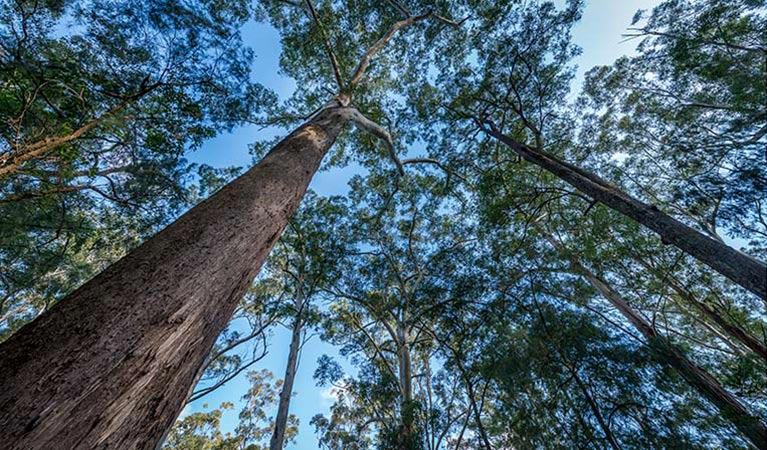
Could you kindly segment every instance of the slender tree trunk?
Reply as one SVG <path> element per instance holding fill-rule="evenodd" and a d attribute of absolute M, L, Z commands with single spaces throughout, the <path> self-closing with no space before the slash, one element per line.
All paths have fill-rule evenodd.
<path fill-rule="evenodd" d="M 401 389 L 401 411 L 402 433 L 400 437 L 403 450 L 409 450 L 413 444 L 414 434 L 414 423 L 415 415 L 412 390 L 412 366 L 409 343 L 409 338 L 406 325 L 403 320 L 398 321 L 396 331 L 398 340 L 399 372 L 399 381 Z"/>
<path fill-rule="evenodd" d="M 670 287 L 688 304 L 695 308 L 702 314 L 710 319 L 715 323 L 726 333 L 731 337 L 737 340 L 763 359 L 767 361 L 767 345 L 746 330 L 732 323 L 726 319 L 715 309 L 706 303 L 699 300 L 677 280 L 672 276 L 666 276 L 665 278 Z M 633 258 L 649 271 L 655 273 L 656 269 L 649 263 L 640 257 Z"/>
<path fill-rule="evenodd" d="M 198 206 L 27 325 L 0 346 L 0 440 L 4 448 L 22 450 L 51 449 L 155 449 L 182 406 L 198 370 L 233 311 L 294 212 L 320 162 L 348 120 L 351 108 L 333 103 L 278 144 L 261 162 Z"/>
<path fill-rule="evenodd" d="M 303 301 L 300 295 L 296 297 L 295 307 L 297 314 L 292 329 L 292 334 L 285 375 L 279 398 L 278 410 L 276 415 L 274 431 L 270 440 L 270 450 L 282 450 L 283 448 L 288 419 L 290 400 L 292 396 L 297 367 L 298 357 L 301 341 L 302 324 L 301 314 L 303 306 Z"/>
<path fill-rule="evenodd" d="M 621 450 L 621 447 L 618 442 L 600 411 L 599 406 L 595 400 L 591 395 L 587 387 L 579 377 L 575 368 L 569 365 L 567 367 L 585 398 L 607 440 L 613 450 Z"/>
<path fill-rule="evenodd" d="M 536 299 L 536 306 L 541 320 L 544 326 L 544 329 L 552 344 L 554 344 L 558 353 L 562 359 L 565 367 L 571 375 L 581 392 L 595 417 L 607 440 L 613 450 L 621 450 L 621 447 L 611 430 L 608 423 L 604 418 L 601 412 L 598 404 L 591 394 L 587 386 L 580 377 L 577 369 L 550 334 L 549 329 L 544 316 Z M 593 437 L 589 426 L 579 413 L 578 417 L 587 432 Z"/>
<path fill-rule="evenodd" d="M 500 132 L 491 124 L 490 128 L 484 128 L 487 133 L 506 145 L 526 160 L 548 171 L 592 198 L 621 213 L 659 234 L 664 244 L 672 244 L 736 283 L 767 301 L 767 264 L 747 255 L 701 233 L 666 214 L 655 207 L 644 203 L 632 197 L 618 188 L 593 174 L 567 163 L 548 153 L 520 143 Z"/>
<path fill-rule="evenodd" d="M 575 270 L 579 273 L 613 305 L 646 339 L 648 345 L 659 361 L 672 367 L 701 395 L 714 405 L 726 419 L 730 421 L 750 442 L 754 448 L 761 450 L 767 450 L 767 427 L 758 417 L 753 415 L 730 393 L 723 388 L 713 376 L 689 360 L 682 350 L 657 334 L 651 324 L 646 321 L 640 314 L 629 305 L 623 297 L 603 280 L 594 274 L 587 268 L 574 256 L 568 256 Z M 550 235 L 543 232 L 547 240 L 557 249 L 564 250 L 563 246 Z"/>

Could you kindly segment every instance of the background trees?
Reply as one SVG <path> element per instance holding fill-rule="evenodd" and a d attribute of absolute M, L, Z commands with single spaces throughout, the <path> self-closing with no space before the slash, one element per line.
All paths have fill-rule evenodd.
<path fill-rule="evenodd" d="M 0 325 L 5 336 L 47 309 L 50 305 L 168 223 L 181 212 L 220 187 L 220 179 L 229 180 L 234 172 L 189 164 L 184 155 L 200 146 L 203 141 L 252 117 L 270 97 L 263 88 L 250 82 L 249 71 L 254 55 L 240 40 L 240 29 L 249 16 L 246 2 L 77 2 L 12 1 L 1 5 L 0 53 L 2 84 L 0 108 Z"/>

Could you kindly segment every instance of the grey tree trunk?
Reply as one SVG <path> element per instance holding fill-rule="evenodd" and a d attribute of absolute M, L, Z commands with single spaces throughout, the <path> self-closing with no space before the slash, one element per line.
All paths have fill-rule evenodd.
<path fill-rule="evenodd" d="M 20 450 L 53 449 L 155 449 L 182 407 L 201 364 L 298 205 L 315 171 L 349 118 L 351 108 L 332 103 L 274 147 L 261 162 L 60 302 L 0 345 L 0 440 L 4 448 Z"/>
<path fill-rule="evenodd" d="M 639 201 L 618 188 L 593 174 L 560 160 L 553 155 L 520 143 L 503 134 L 493 126 L 484 129 L 488 134 L 505 144 L 524 159 L 543 168 L 592 198 L 636 221 L 657 233 L 665 244 L 672 244 L 736 283 L 767 301 L 767 264 L 741 252 L 705 235 L 664 213 L 655 207 Z"/>
<path fill-rule="evenodd" d="M 760 450 L 767 450 L 767 426 L 758 417 L 753 415 L 742 405 L 740 401 L 722 387 L 714 377 L 688 359 L 682 350 L 657 334 L 653 326 L 628 304 L 622 296 L 603 280 L 594 274 L 580 262 L 576 257 L 570 256 L 574 269 L 579 273 L 598 291 L 645 337 L 648 345 L 659 361 L 673 367 L 681 377 L 700 394 L 715 406 L 725 418 L 729 420 L 750 442 L 753 447 Z M 551 236 L 543 232 L 548 241 L 557 249 L 563 250 L 563 246 Z"/>
<path fill-rule="evenodd" d="M 400 437 L 403 450 L 409 449 L 413 442 L 414 430 L 415 422 L 412 383 L 412 366 L 409 341 L 409 335 L 403 312 L 403 316 L 398 320 L 396 329 L 399 365 L 399 382 L 401 390 L 401 418 L 402 428 Z"/>
<path fill-rule="evenodd" d="M 292 334 L 284 380 L 280 394 L 279 399 L 278 409 L 275 421 L 275 427 L 270 442 L 269 450 L 281 450 L 283 449 L 288 417 L 290 402 L 292 395 L 297 367 L 298 355 L 300 349 L 302 326 L 301 313 L 303 306 L 303 302 L 299 295 L 296 300 L 295 304 L 297 313 L 292 329 Z"/>

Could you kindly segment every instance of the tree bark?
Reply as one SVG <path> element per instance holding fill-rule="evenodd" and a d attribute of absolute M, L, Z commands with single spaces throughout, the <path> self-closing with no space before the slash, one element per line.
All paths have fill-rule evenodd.
<path fill-rule="evenodd" d="M 491 122 L 489 128 L 483 127 L 484 131 L 510 148 L 522 158 L 546 170 L 592 198 L 636 221 L 660 235 L 664 244 L 672 244 L 729 279 L 767 301 L 767 264 L 728 246 L 699 232 L 659 210 L 632 197 L 618 188 L 593 174 L 567 163 L 544 151 L 522 144 L 500 132 Z"/>
<path fill-rule="evenodd" d="M 682 350 L 657 334 L 651 324 L 646 321 L 639 313 L 630 306 L 622 296 L 603 280 L 589 270 L 576 257 L 568 256 L 574 269 L 579 273 L 619 311 L 645 338 L 649 347 L 659 361 L 672 367 L 693 388 L 716 407 L 724 417 L 730 421 L 750 442 L 753 447 L 760 450 L 767 450 L 767 426 L 758 417 L 753 415 L 730 393 L 723 388 L 714 377 L 688 359 Z M 557 249 L 564 250 L 563 246 L 547 233 L 542 232 L 548 241 Z"/>
<path fill-rule="evenodd" d="M 290 402 L 292 395 L 297 367 L 299 348 L 300 350 L 302 325 L 301 314 L 303 302 L 300 296 L 297 296 L 295 304 L 297 314 L 292 329 L 292 334 L 285 375 L 279 398 L 278 410 L 275 421 L 275 426 L 269 445 L 270 450 L 283 450 L 285 435 L 287 425 Z"/>
<path fill-rule="evenodd" d="M 400 437 L 403 450 L 411 448 L 414 437 L 415 415 L 412 388 L 412 366 L 409 342 L 409 337 L 406 324 L 403 317 L 397 323 L 396 331 L 398 342 L 397 342 L 399 365 L 399 380 L 401 391 L 401 413 L 402 433 Z"/>
<path fill-rule="evenodd" d="M 74 449 L 155 449 L 182 407 L 201 364 L 298 205 L 320 162 L 347 122 L 351 109 L 339 100 L 325 108 L 272 149 L 261 162 L 60 302 L 0 345 L 0 440 L 7 449 L 28 450 L 59 448 Z"/>

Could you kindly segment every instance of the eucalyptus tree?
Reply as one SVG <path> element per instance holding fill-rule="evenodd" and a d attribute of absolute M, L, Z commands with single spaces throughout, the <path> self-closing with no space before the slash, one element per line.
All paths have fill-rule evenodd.
<path fill-rule="evenodd" d="M 256 286 L 262 286 L 273 301 L 265 300 L 261 304 L 277 303 L 278 313 L 287 323 L 291 336 L 284 377 L 280 389 L 278 406 L 269 445 L 270 450 L 280 450 L 284 447 L 286 432 L 289 427 L 289 410 L 298 363 L 300 349 L 306 342 L 306 328 L 317 323 L 319 313 L 315 297 L 333 280 L 339 276 L 337 263 L 344 255 L 346 241 L 344 227 L 345 203 L 339 198 L 324 198 L 309 192 L 302 205 L 289 223 L 278 244 L 272 253 Z M 284 301 L 286 297 L 293 301 Z"/>
<path fill-rule="evenodd" d="M 318 8 L 310 0 L 304 3 L 270 2 L 258 9 L 259 18 L 270 14 L 287 43 L 293 42 L 305 52 L 286 45 L 283 68 L 288 75 L 299 74 L 298 81 L 323 79 L 330 73 L 336 86 L 328 101 L 314 100 L 321 89 L 309 81 L 302 92 L 317 110 L 307 121 L 274 147 L 259 163 L 43 314 L 0 345 L 0 383 L 11 388 L 0 393 L 0 421 L 10 447 L 43 448 L 54 442 L 60 446 L 154 448 L 182 406 L 209 351 L 299 203 L 315 170 L 349 121 L 383 140 L 389 154 L 395 150 L 390 133 L 354 107 L 355 96 L 370 76 L 381 77 L 381 85 L 396 87 L 396 83 L 383 83 L 400 76 L 394 68 L 370 70 L 372 61 L 390 43 L 416 24 L 431 32 L 458 25 L 439 9 L 410 10 L 396 2 L 343 3 L 325 2 Z M 177 25 L 192 41 L 199 36 L 193 27 L 186 31 L 185 11 L 168 7 L 147 15 L 165 26 Z M 361 28 L 371 31 L 364 40 L 357 32 L 352 40 L 340 35 L 340 30 L 352 31 Z M 301 66 L 328 70 L 295 71 L 290 58 L 300 55 Z M 94 25 L 99 25 L 104 10 L 95 8 Z M 220 10 L 218 2 L 204 4 L 209 12 Z M 105 15 L 121 23 L 129 17 Z M 228 23 L 228 17 L 217 17 L 216 23 Z"/>
<path fill-rule="evenodd" d="M 446 304 L 463 302 L 462 298 L 448 296 L 448 287 L 457 282 L 460 267 L 469 264 L 473 239 L 468 228 L 457 222 L 444 210 L 450 206 L 442 194 L 442 180 L 430 175 L 410 176 L 399 184 L 400 190 L 392 195 L 384 189 L 376 189 L 382 174 L 369 175 L 367 183 L 357 178 L 353 184 L 355 207 L 351 234 L 354 250 L 344 259 L 342 276 L 327 290 L 333 301 L 329 308 L 323 338 L 341 346 L 341 353 L 351 357 L 359 372 L 356 377 L 345 377 L 337 387 L 342 393 L 329 419 L 317 417 L 314 422 L 327 445 L 345 437 L 334 432 L 340 422 L 357 424 L 356 434 L 368 434 L 380 448 L 423 449 L 451 448 L 450 434 L 459 432 L 461 423 L 468 414 L 464 380 L 442 369 L 430 327 L 435 326 L 433 319 Z M 324 383 L 340 379 L 326 360 L 317 374 Z"/>
<path fill-rule="evenodd" d="M 600 253 L 597 249 L 609 240 L 610 216 L 591 211 L 583 220 L 581 207 L 586 203 L 577 197 L 569 203 L 564 201 L 570 194 L 546 189 L 546 180 L 542 177 L 539 181 L 542 186 L 536 186 L 529 174 L 504 171 L 504 164 L 500 164 L 484 177 L 483 194 L 487 217 L 497 220 L 508 214 L 515 220 L 502 220 L 508 227 L 521 228 L 528 238 L 539 238 L 562 254 L 565 262 L 562 268 L 552 271 L 561 275 L 569 274 L 582 277 L 631 325 L 636 336 L 645 343 L 659 363 L 675 370 L 687 384 L 713 405 L 722 417 L 728 420 L 757 448 L 761 448 L 767 434 L 760 400 L 756 398 L 757 411 L 743 399 L 743 389 L 748 383 L 734 387 L 740 391 L 735 395 L 705 368 L 701 367 L 672 337 L 670 331 L 679 334 L 686 340 L 691 330 L 683 321 L 671 320 L 671 328 L 666 316 L 677 311 L 665 301 L 667 287 L 661 279 L 660 292 L 657 285 L 642 285 L 639 292 L 649 294 L 652 302 L 644 311 L 638 309 L 635 301 L 630 301 L 613 286 L 615 261 L 610 256 L 626 259 L 626 254 L 611 255 Z M 581 260 L 587 257 L 597 262 L 601 274 L 596 274 Z M 706 342 L 694 339 L 686 345 L 703 343 L 702 353 L 711 357 L 710 349 Z M 764 367 L 764 362 L 757 357 L 745 357 L 742 361 Z M 719 359 L 717 353 L 713 367 L 724 365 L 730 358 Z M 758 385 L 765 381 L 762 375 L 752 373 L 753 379 Z M 526 211 L 521 205 L 521 200 L 531 202 Z M 534 250 L 545 255 L 545 245 L 542 249 L 538 244 Z M 593 229 L 585 224 L 592 220 L 596 222 Z M 530 192 L 524 196 L 517 196 L 516 192 Z M 556 295 L 557 288 L 548 291 L 550 295 Z M 594 237 L 594 230 L 599 230 L 599 237 Z M 637 272 L 631 272 L 628 277 L 634 278 Z M 547 221 L 554 230 L 546 229 Z M 534 262 L 536 256 L 528 254 Z M 681 332 L 673 328 L 681 326 Z"/>
<path fill-rule="evenodd" d="M 586 76 L 582 106 L 593 113 L 587 116 L 588 131 L 581 142 L 596 154 L 604 154 L 608 146 L 618 147 L 627 156 L 618 167 L 630 177 L 631 185 L 665 209 L 676 211 L 714 239 L 736 237 L 754 256 L 765 257 L 764 193 L 767 189 L 763 150 L 767 139 L 767 91 L 763 82 L 767 43 L 763 31 L 767 25 L 763 3 L 735 0 L 708 2 L 688 1 L 664 2 L 650 12 L 639 10 L 626 36 L 638 39 L 638 55 L 620 59 L 610 66 L 594 68 Z M 598 131 L 605 139 L 592 139 Z"/>
<path fill-rule="evenodd" d="M 595 139 L 605 138 L 607 150 L 613 155 L 633 151 L 601 135 L 599 129 L 586 137 L 588 145 L 563 148 L 563 141 L 574 142 L 575 115 L 567 112 L 567 96 L 574 71 L 571 60 L 579 51 L 570 41 L 570 30 L 580 16 L 583 1 L 571 0 L 559 11 L 552 2 L 525 1 L 511 5 L 491 4 L 477 6 L 473 13 L 486 18 L 484 22 L 478 22 L 463 44 L 469 49 L 463 54 L 476 55 L 447 67 L 436 82 L 437 98 L 448 99 L 449 117 L 468 119 L 468 127 L 507 147 L 521 158 L 542 168 L 574 187 L 593 202 L 602 204 L 640 223 L 659 235 L 664 244 L 674 245 L 726 277 L 767 301 L 767 264 L 728 245 L 719 239 L 690 225 L 694 220 L 682 215 L 677 218 L 659 209 L 652 197 L 642 196 L 621 184 L 609 182 L 589 170 L 588 151 Z M 738 79 L 739 74 L 710 72 L 708 82 L 714 85 L 724 79 L 733 80 L 732 85 L 747 84 L 751 78 Z M 750 192 L 760 192 L 763 176 L 748 169 L 750 175 L 742 187 Z M 673 36 L 664 35 L 652 50 L 659 53 L 676 51 Z M 749 75 L 762 68 L 759 57 L 742 54 L 733 58 L 751 67 Z M 752 24 L 743 25 L 747 31 L 738 36 L 746 41 L 750 41 L 761 20 L 754 11 Z M 694 2 L 705 11 L 720 11 L 715 2 Z M 741 203 L 748 212 L 740 215 L 753 222 L 758 215 L 745 203 Z M 725 39 L 737 37 L 740 29 L 734 24 Z M 755 147 L 763 136 L 754 130 Z M 678 67 L 668 71 L 670 78 L 682 68 Z M 459 146 L 463 133 L 452 142 Z M 738 11 L 757 10 L 743 6 Z M 750 16 L 743 14 L 742 20 L 748 22 Z M 649 68 L 647 79 L 654 78 Z M 734 14 L 726 13 L 725 21 Z M 634 101 L 629 92 L 627 101 Z M 686 140 L 688 146 L 695 140 Z M 658 32 L 665 33 L 660 25 Z M 753 126 L 758 129 L 761 121 Z M 574 164 L 567 159 L 579 161 Z"/>

